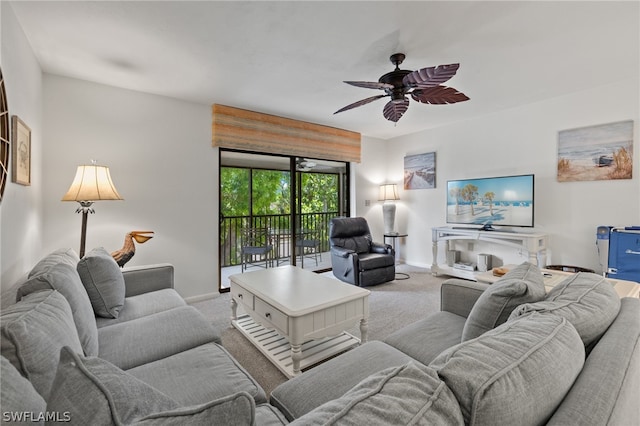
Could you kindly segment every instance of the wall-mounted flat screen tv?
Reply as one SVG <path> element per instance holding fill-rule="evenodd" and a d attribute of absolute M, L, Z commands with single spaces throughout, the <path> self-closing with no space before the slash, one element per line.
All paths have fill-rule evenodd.
<path fill-rule="evenodd" d="M 458 180 L 451 180 L 447 182 L 447 204 L 446 221 L 450 224 L 481 225 L 482 229 L 491 230 L 493 225 L 509 227 L 534 227 L 534 174 L 522 175 Z"/>

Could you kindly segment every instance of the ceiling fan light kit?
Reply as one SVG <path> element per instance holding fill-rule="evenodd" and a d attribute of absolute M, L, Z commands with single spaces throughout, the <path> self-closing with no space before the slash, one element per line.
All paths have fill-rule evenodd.
<path fill-rule="evenodd" d="M 451 87 L 440 85 L 447 81 L 455 75 L 459 67 L 458 63 L 424 68 L 414 71 L 400 69 L 399 65 L 403 62 L 406 56 L 402 53 L 391 54 L 390 61 L 396 66 L 395 70 L 383 75 L 378 82 L 354 81 L 345 81 L 345 83 L 358 87 L 383 90 L 386 94 L 373 96 L 348 105 L 338 110 L 335 114 L 364 105 L 387 96 L 392 99 L 383 107 L 383 115 L 388 121 L 396 122 L 402 117 L 409 107 L 408 95 L 417 102 L 436 105 L 457 103 L 470 100 L 465 94 Z"/>

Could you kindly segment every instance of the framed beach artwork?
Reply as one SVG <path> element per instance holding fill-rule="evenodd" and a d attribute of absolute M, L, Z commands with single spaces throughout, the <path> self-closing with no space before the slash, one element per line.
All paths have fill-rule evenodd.
<path fill-rule="evenodd" d="M 436 182 L 436 162 L 435 152 L 431 152 L 429 153 L 406 156 L 404 158 L 404 190 L 419 189 L 430 189 L 435 188 Z"/>
<path fill-rule="evenodd" d="M 560 131 L 558 135 L 558 149 L 557 178 L 559 182 L 607 180 L 620 179 L 632 179 L 633 160 L 633 120 L 624 121 Z"/>
<path fill-rule="evenodd" d="M 16 183 L 28 186 L 31 184 L 31 176 L 30 172 L 31 164 L 31 130 L 19 117 L 14 115 L 12 119 L 12 181 Z"/>

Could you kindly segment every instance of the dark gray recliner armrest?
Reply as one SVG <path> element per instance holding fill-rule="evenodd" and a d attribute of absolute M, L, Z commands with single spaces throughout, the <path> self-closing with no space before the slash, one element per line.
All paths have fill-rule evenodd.
<path fill-rule="evenodd" d="M 374 242 L 372 242 L 371 245 L 371 252 L 376 253 L 394 255 L 395 257 L 395 252 L 391 245 Z"/>
<path fill-rule="evenodd" d="M 344 258 L 348 258 L 350 255 L 355 254 L 357 255 L 355 251 L 350 249 L 337 246 L 333 246 L 332 248 L 331 246 L 331 253 Z"/>

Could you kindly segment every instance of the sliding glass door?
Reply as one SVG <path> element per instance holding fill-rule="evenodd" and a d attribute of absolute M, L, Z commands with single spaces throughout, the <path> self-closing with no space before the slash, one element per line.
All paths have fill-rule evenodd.
<path fill-rule="evenodd" d="M 328 227 L 330 218 L 347 214 L 349 163 L 223 150 L 220 149 L 220 208 L 219 212 L 220 236 L 220 291 L 226 291 L 229 286 L 228 275 L 265 267 L 275 267 L 288 264 L 316 271 L 330 269 L 330 260 L 328 242 Z M 248 239 L 249 232 L 263 235 L 262 239 Z"/>

